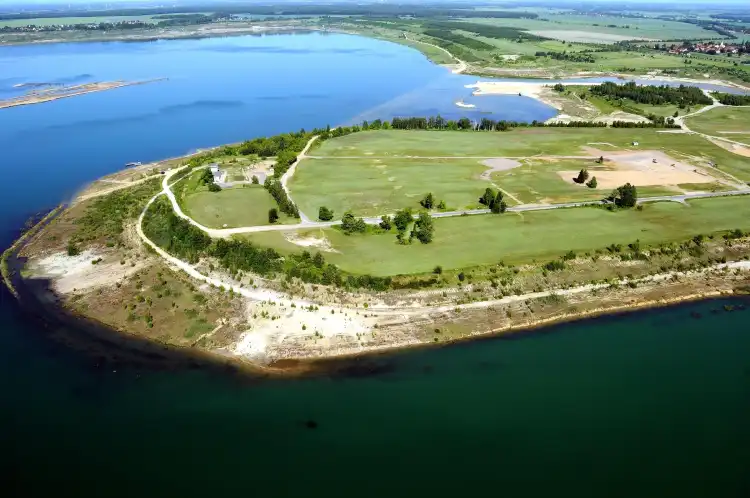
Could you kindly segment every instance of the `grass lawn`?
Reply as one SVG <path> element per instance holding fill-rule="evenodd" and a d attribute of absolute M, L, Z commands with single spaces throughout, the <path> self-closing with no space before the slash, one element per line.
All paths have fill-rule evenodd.
<path fill-rule="evenodd" d="M 491 182 L 479 178 L 489 167 L 481 164 L 480 159 L 425 160 L 413 159 L 362 159 L 306 159 L 299 165 L 290 184 L 291 195 L 302 211 L 311 216 L 317 216 L 319 207 L 324 205 L 334 211 L 335 218 L 339 219 L 345 211 L 352 210 L 356 215 L 369 216 L 380 215 L 394 212 L 405 207 L 420 209 L 419 202 L 427 192 L 432 192 L 438 202 L 443 199 L 449 209 L 479 208 L 478 199 Z"/>
<path fill-rule="evenodd" d="M 730 107 L 726 106 L 712 109 L 706 112 L 687 118 L 686 124 L 691 130 L 716 136 L 725 136 L 730 139 L 750 138 L 750 108 L 746 107 Z M 733 132 L 731 133 L 721 133 L 723 132 Z"/>
<path fill-rule="evenodd" d="M 573 128 L 524 128 L 506 132 L 415 131 L 393 130 L 361 132 L 326 141 L 310 153 L 317 156 L 356 157 L 362 159 L 395 156 L 428 156 L 531 157 L 537 155 L 584 155 L 582 147 L 592 144 L 604 142 L 612 144 L 616 149 L 607 147 L 612 150 L 661 150 L 677 159 L 688 161 L 698 165 L 706 165 L 709 161 L 717 164 L 720 171 L 725 171 L 745 181 L 750 181 L 750 160 L 728 151 L 694 135 L 675 133 L 666 133 L 652 129 Z M 633 141 L 639 142 L 639 147 L 630 146 Z"/>
<path fill-rule="evenodd" d="M 510 264 L 545 262 L 570 251 L 584 252 L 603 248 L 614 243 L 625 244 L 640 240 L 644 245 L 684 240 L 698 234 L 707 234 L 739 228 L 750 229 L 750 199 L 743 196 L 690 201 L 688 206 L 666 202 L 647 204 L 642 211 L 630 210 L 611 212 L 601 208 L 583 208 L 498 215 L 467 216 L 435 220 L 435 235 L 433 243 L 425 245 L 415 243 L 407 246 L 397 245 L 395 232 L 373 235 L 347 236 L 335 229 L 320 229 L 298 234 L 328 239 L 336 252 L 324 253 L 327 260 L 350 272 L 389 275 L 430 272 L 436 265 L 451 269 L 503 262 Z M 274 247 L 282 252 L 300 252 L 302 248 L 287 241 L 281 233 L 267 232 L 243 236 L 261 245 Z"/>
<path fill-rule="evenodd" d="M 268 224 L 268 210 L 277 207 L 276 203 L 269 193 L 261 186 L 246 186 L 227 189 L 217 192 L 199 191 L 185 196 L 182 206 L 186 213 L 198 222 L 210 228 L 223 228 L 225 224 L 227 228 L 246 226 L 264 225 Z M 281 223 L 294 223 L 298 221 L 282 213 L 279 213 Z"/>

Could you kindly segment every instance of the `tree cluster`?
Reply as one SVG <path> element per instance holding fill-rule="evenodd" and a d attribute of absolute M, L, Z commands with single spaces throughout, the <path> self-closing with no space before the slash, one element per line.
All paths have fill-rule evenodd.
<path fill-rule="evenodd" d="M 334 216 L 334 212 L 330 209 L 325 206 L 320 206 L 319 211 L 318 218 L 322 221 L 328 221 L 332 220 Z"/>
<path fill-rule="evenodd" d="M 634 82 L 628 82 L 621 85 L 611 82 L 606 82 L 590 87 L 589 91 L 594 95 L 615 99 L 628 99 L 638 103 L 653 105 L 663 105 L 672 104 L 685 106 L 699 104 L 711 105 L 712 100 L 704 94 L 701 88 L 682 85 L 677 87 L 648 85 L 638 85 Z"/>
<path fill-rule="evenodd" d="M 613 191 L 609 198 L 617 207 L 630 208 L 635 207 L 637 203 L 637 190 L 635 186 L 629 183 L 624 184 Z"/>
<path fill-rule="evenodd" d="M 494 213 L 504 213 L 507 209 L 507 204 L 504 200 L 503 193 L 500 191 L 496 192 L 492 189 L 488 187 L 479 199 L 479 203 L 486 206 L 488 208 Z"/>
<path fill-rule="evenodd" d="M 718 92 L 714 92 L 713 95 L 721 104 L 731 106 L 745 106 L 750 105 L 750 95 L 740 95 Z"/>
<path fill-rule="evenodd" d="M 356 218 L 351 211 L 346 211 L 342 218 L 341 228 L 344 233 L 348 235 L 356 233 L 363 233 L 367 230 L 367 226 L 363 218 Z"/>
<path fill-rule="evenodd" d="M 300 217 L 298 208 L 291 200 L 288 196 L 281 183 L 281 181 L 274 178 L 267 178 L 264 184 L 264 188 L 269 192 L 276 202 L 280 211 L 292 217 L 296 218 Z"/>

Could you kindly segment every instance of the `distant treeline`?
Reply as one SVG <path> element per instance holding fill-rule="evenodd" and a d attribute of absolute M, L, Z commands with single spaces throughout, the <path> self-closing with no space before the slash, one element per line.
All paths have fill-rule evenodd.
<path fill-rule="evenodd" d="M 534 56 L 541 57 L 549 57 L 555 60 L 560 60 L 564 61 L 588 63 L 593 63 L 597 60 L 589 53 L 585 52 L 574 52 L 568 53 L 567 51 L 559 52 L 551 52 L 537 51 Z"/>
<path fill-rule="evenodd" d="M 373 4 L 353 5 L 349 4 L 329 5 L 258 5 L 235 3 L 207 3 L 205 4 L 179 5 L 171 7 L 139 8 L 131 8 L 104 10 L 65 10 L 0 14 L 0 20 L 46 18 L 66 16 L 70 17 L 133 16 L 189 13 L 218 12 L 230 14 L 243 14 L 277 16 L 284 15 L 335 15 L 381 17 L 440 17 L 523 18 L 534 19 L 538 17 L 536 13 L 519 11 L 494 11 L 468 10 L 465 5 L 441 5 L 423 6 L 416 4 Z"/>
<path fill-rule="evenodd" d="M 458 34 L 456 34 L 449 30 L 437 29 L 426 29 L 423 34 L 431 37 L 449 41 L 449 42 L 477 50 L 493 50 L 495 47 L 479 40 Z"/>
<path fill-rule="evenodd" d="M 750 95 L 740 95 L 718 92 L 713 92 L 712 95 L 722 104 L 730 106 L 743 106 L 750 105 Z"/>
<path fill-rule="evenodd" d="M 621 85 L 611 82 L 606 82 L 599 85 L 590 87 L 589 91 L 594 95 L 617 99 L 629 99 L 635 102 L 651 105 L 661 105 L 672 104 L 685 106 L 699 104 L 710 105 L 713 101 L 704 94 L 701 88 L 681 85 L 677 87 L 644 85 L 638 85 L 634 82 L 629 82 Z"/>

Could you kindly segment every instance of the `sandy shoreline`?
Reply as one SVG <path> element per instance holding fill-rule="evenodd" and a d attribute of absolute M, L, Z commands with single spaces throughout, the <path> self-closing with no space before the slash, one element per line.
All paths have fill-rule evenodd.
<path fill-rule="evenodd" d="M 91 93 L 105 91 L 130 86 L 141 85 L 165 80 L 168 78 L 157 78 L 155 79 L 129 82 L 125 81 L 99 82 L 89 83 L 67 87 L 53 88 L 49 90 L 34 91 L 30 92 L 25 95 L 4 100 L 0 100 L 0 109 L 18 106 L 30 105 L 44 103 L 60 99 L 74 97 Z"/>

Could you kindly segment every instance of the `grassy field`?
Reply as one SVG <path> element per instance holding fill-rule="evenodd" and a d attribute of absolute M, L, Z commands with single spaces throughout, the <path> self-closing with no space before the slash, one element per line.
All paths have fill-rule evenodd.
<path fill-rule="evenodd" d="M 735 197 L 690 201 L 688 206 L 665 202 L 646 205 L 642 211 L 630 210 L 611 212 L 601 208 L 583 208 L 513 214 L 460 217 L 435 220 L 435 237 L 431 244 L 398 245 L 394 232 L 375 235 L 347 236 L 335 229 L 319 229 L 298 235 L 328 239 L 335 251 L 325 253 L 326 259 L 349 272 L 391 275 L 430 272 L 437 265 L 451 269 L 503 262 L 507 264 L 542 263 L 571 251 L 582 252 L 602 249 L 614 243 L 627 244 L 639 239 L 643 245 L 684 240 L 698 234 L 708 234 L 737 228 L 750 229 L 750 199 Z M 286 240 L 283 234 L 267 232 L 244 236 L 258 244 L 273 247 L 283 252 L 300 251 L 301 247 Z"/>
<path fill-rule="evenodd" d="M 325 142 L 310 154 L 317 156 L 325 156 L 371 158 L 399 156 L 439 156 L 520 157 L 524 158 L 540 155 L 584 155 L 582 147 L 603 142 L 612 144 L 615 150 L 661 150 L 675 158 L 705 165 L 711 162 L 717 165 L 719 170 L 727 172 L 745 181 L 750 181 L 750 159 L 727 151 L 707 141 L 687 134 L 665 133 L 652 129 L 572 128 L 526 128 L 505 132 L 403 131 L 397 130 L 361 132 Z M 638 147 L 630 146 L 633 141 L 640 142 Z"/>
<path fill-rule="evenodd" d="M 565 41 L 574 42 L 611 43 L 617 40 L 643 38 L 654 39 L 715 38 L 719 36 L 716 32 L 706 30 L 698 26 L 686 23 L 656 19 L 640 19 L 598 15 L 594 16 L 575 14 L 550 14 L 537 19 L 475 18 L 463 19 L 467 21 L 502 26 L 514 27 L 527 30 L 540 36 L 549 36 L 559 38 Z"/>
<path fill-rule="evenodd" d="M 261 186 L 246 186 L 227 189 L 217 192 L 200 191 L 186 195 L 182 204 L 186 213 L 198 222 L 210 228 L 234 227 L 262 225 L 268 224 L 268 210 L 277 207 L 276 203 L 269 193 Z M 297 220 L 280 213 L 280 223 L 293 223 Z"/>
<path fill-rule="evenodd" d="M 719 107 L 697 115 L 687 119 L 686 124 L 693 130 L 698 132 L 716 136 L 720 136 L 724 135 L 727 138 L 740 140 L 750 138 L 750 108 L 746 107 Z"/>
<path fill-rule="evenodd" d="M 324 205 L 334 210 L 337 220 L 348 209 L 359 215 L 371 216 L 394 212 L 405 207 L 420 208 L 419 202 L 427 192 L 432 192 L 437 200 L 444 200 L 448 208 L 459 209 L 479 207 L 478 199 L 491 182 L 479 178 L 488 168 L 478 160 L 466 159 L 462 160 L 376 159 L 361 158 L 357 159 L 307 159 L 300 164 L 290 184 L 291 195 L 302 211 L 312 217 L 317 215 L 319 207 Z"/>

